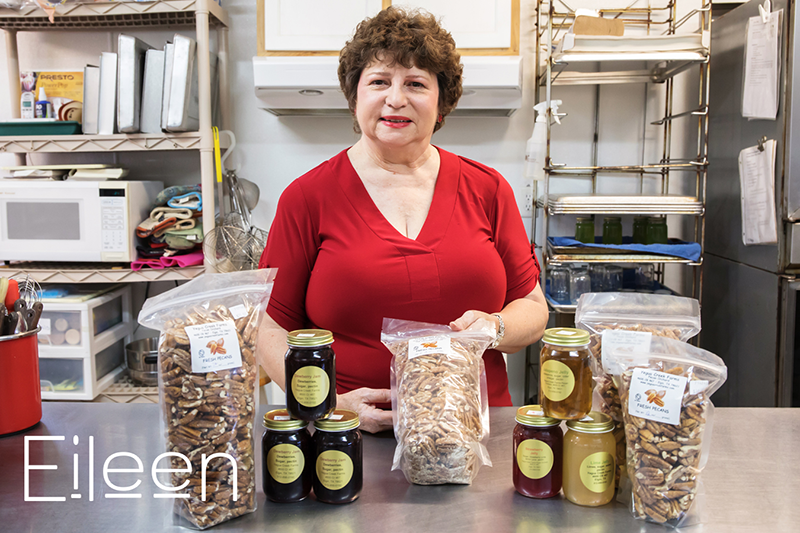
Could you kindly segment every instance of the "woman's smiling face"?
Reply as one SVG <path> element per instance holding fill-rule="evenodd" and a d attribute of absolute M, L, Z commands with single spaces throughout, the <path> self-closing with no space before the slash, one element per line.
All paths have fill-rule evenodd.
<path fill-rule="evenodd" d="M 355 114 L 362 132 L 370 141 L 383 144 L 387 147 L 405 147 L 414 143 L 429 144 L 438 115 L 439 86 L 435 75 L 418 67 L 406 68 L 398 63 L 391 64 L 384 60 L 376 60 L 362 71 L 358 84 Z"/>

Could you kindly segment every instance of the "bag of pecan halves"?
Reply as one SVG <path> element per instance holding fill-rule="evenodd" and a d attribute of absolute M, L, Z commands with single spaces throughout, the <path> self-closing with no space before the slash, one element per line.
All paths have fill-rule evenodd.
<path fill-rule="evenodd" d="M 393 353 L 390 372 L 394 430 L 397 443 L 392 470 L 400 468 L 410 483 L 425 485 L 448 484 L 470 484 L 482 465 L 492 465 L 484 443 L 489 435 L 488 393 L 482 355 L 495 336 L 494 324 L 481 319 L 467 330 L 454 332 L 448 326 L 395 319 L 384 319 L 380 341 Z"/>
<path fill-rule="evenodd" d="M 266 269 L 220 274 L 206 274 L 146 301 L 138 317 L 139 324 L 161 331 L 159 343 L 159 392 L 163 425 L 170 462 L 158 465 L 161 469 L 172 468 L 171 475 L 163 476 L 161 488 L 170 487 L 168 497 L 174 498 L 174 523 L 186 526 L 185 518 L 193 528 L 204 529 L 256 510 L 256 500 L 254 443 L 255 391 L 258 375 L 256 356 L 257 326 L 268 301 L 276 270 Z"/>
<path fill-rule="evenodd" d="M 619 485 L 620 478 L 625 476 L 625 446 L 623 420 L 618 390 L 619 370 L 611 366 L 608 361 L 609 349 L 620 345 L 646 345 L 652 336 L 666 337 L 686 342 L 700 332 L 701 326 L 700 310 L 698 301 L 690 298 L 642 293 L 605 292 L 583 294 L 579 300 L 575 317 L 576 327 L 590 332 L 590 364 L 596 385 L 594 389 L 594 408 L 610 415 L 615 422 L 614 436 L 617 440 L 615 481 Z"/>
<path fill-rule="evenodd" d="M 727 379 L 727 369 L 722 359 L 712 353 L 683 342 L 663 337 L 653 337 L 649 346 L 619 346 L 611 349 L 607 359 L 620 369 L 620 396 L 626 436 L 627 473 L 632 486 L 631 510 L 634 517 L 676 528 L 701 522 L 699 499 L 700 489 L 700 475 L 707 461 L 711 438 L 713 407 L 710 397 Z"/>

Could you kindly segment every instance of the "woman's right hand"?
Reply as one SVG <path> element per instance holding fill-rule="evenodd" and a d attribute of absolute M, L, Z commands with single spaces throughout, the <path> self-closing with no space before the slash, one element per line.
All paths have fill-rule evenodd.
<path fill-rule="evenodd" d="M 391 403 L 391 394 L 389 389 L 380 389 L 360 388 L 347 393 L 337 395 L 337 408 L 348 409 L 356 412 L 359 416 L 361 430 L 371 433 L 375 433 L 393 428 L 391 411 L 377 408 L 374 404 L 387 403 Z"/>

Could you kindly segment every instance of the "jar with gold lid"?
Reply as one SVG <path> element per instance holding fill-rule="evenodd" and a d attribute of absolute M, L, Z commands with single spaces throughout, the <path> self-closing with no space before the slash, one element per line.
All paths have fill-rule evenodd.
<path fill-rule="evenodd" d="M 590 367 L 589 332 L 573 328 L 550 328 L 545 331 L 543 338 L 544 345 L 540 354 L 540 403 L 546 416 L 562 420 L 581 419 L 591 410 L 593 381 Z"/>
<path fill-rule="evenodd" d="M 262 438 L 262 460 L 263 490 L 269 500 L 281 503 L 297 502 L 306 498 L 311 492 L 313 480 L 313 467 L 314 453 L 313 440 L 307 428 L 308 422 L 291 418 L 285 408 L 270 411 L 264 415 L 263 424 L 266 429 Z"/>
<path fill-rule="evenodd" d="M 563 433 L 560 427 L 561 421 L 545 416 L 540 405 L 528 405 L 518 409 L 516 416 L 517 423 L 513 432 L 513 465 L 512 476 L 515 489 L 522 495 L 533 498 L 549 498 L 559 494 L 562 484 L 562 457 Z"/>
<path fill-rule="evenodd" d="M 600 506 L 608 503 L 613 499 L 615 488 L 615 459 L 616 441 L 613 435 L 614 423 L 610 416 L 596 411 L 591 411 L 587 416 L 579 420 L 571 420 L 566 423 L 568 429 L 564 439 L 563 480 L 564 496 L 573 503 L 585 506 Z"/>
<path fill-rule="evenodd" d="M 362 436 L 358 428 L 360 423 L 357 412 L 344 409 L 337 409 L 328 418 L 314 421 L 316 431 L 314 435 L 315 449 L 315 472 L 313 486 L 317 500 L 327 503 L 339 504 L 352 502 L 359 497 L 363 484 L 363 461 Z"/>
<path fill-rule="evenodd" d="M 334 340 L 331 331 L 319 329 L 305 329 L 290 332 L 287 337 L 288 350 L 285 356 L 285 380 L 287 409 L 293 418 L 306 421 L 314 421 L 329 416 L 336 408 L 336 388 L 335 355 L 331 346 Z"/>

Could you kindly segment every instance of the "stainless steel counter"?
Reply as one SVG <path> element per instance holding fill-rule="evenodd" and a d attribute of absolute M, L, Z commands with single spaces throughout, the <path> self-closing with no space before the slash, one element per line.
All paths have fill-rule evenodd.
<path fill-rule="evenodd" d="M 152 498 L 159 491 L 149 474 L 153 461 L 163 450 L 158 405 L 45 403 L 42 423 L 25 433 L 0 439 L 0 532 L 146 532 L 169 530 L 172 522 L 168 501 Z M 389 434 L 364 437 L 364 490 L 358 501 L 344 506 L 323 505 L 312 498 L 296 504 L 268 503 L 261 492 L 261 450 L 257 445 L 258 511 L 215 527 L 213 531 L 276 531 L 290 533 L 316 532 L 354 533 L 363 531 L 424 532 L 579 532 L 604 533 L 668 531 L 662 527 L 634 520 L 626 508 L 616 502 L 600 508 L 582 508 L 559 498 L 541 501 L 522 497 L 514 491 L 511 479 L 513 408 L 491 409 L 491 437 L 488 447 L 495 466 L 482 468 L 472 486 L 409 486 L 401 472 L 389 472 L 396 440 Z M 711 456 L 703 476 L 706 494 L 705 515 L 708 522 L 697 532 L 795 532 L 800 522 L 800 444 L 800 409 L 735 409 L 717 409 L 713 428 Z M 110 474 L 110 481 L 121 487 L 141 481 L 135 492 L 142 493 L 141 499 L 110 499 L 103 496 L 114 492 L 103 479 L 103 463 L 116 452 L 132 452 L 143 461 L 143 473 Z M 64 440 L 30 442 L 30 465 L 56 465 L 58 470 L 30 470 L 30 496 L 65 497 L 67 501 L 24 501 L 25 436 L 64 436 Z M 93 501 L 89 501 L 89 436 L 94 437 Z M 114 459 L 112 468 L 136 467 L 133 459 Z M 78 490 L 73 490 L 73 461 L 78 454 Z"/>

